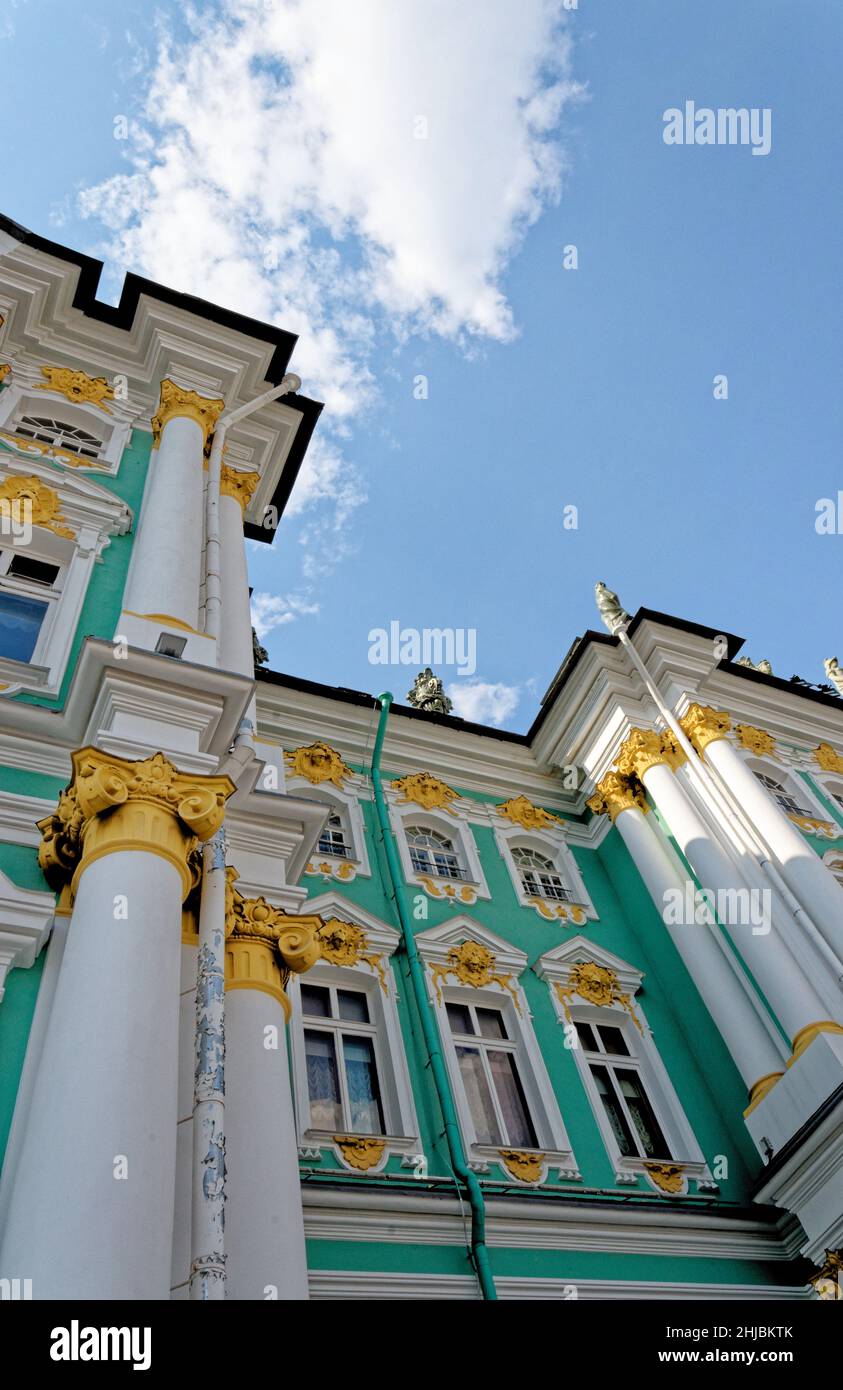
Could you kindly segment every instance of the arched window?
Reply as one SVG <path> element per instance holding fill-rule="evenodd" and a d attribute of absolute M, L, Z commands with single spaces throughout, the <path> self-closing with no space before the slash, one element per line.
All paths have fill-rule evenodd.
<path fill-rule="evenodd" d="M 49 417 L 30 415 L 24 415 L 15 426 L 15 433 L 23 437 L 28 438 L 75 453 L 83 457 L 95 459 L 99 458 L 103 447 L 103 440 L 77 426 Z"/>
<path fill-rule="evenodd" d="M 420 826 L 408 826 L 405 833 L 413 868 L 416 872 L 448 879 L 466 879 L 466 873 L 452 840 L 438 831 Z"/>
<path fill-rule="evenodd" d="M 559 901 L 568 902 L 573 900 L 571 892 L 565 885 L 551 860 L 534 849 L 515 845 L 511 851 L 512 858 L 520 875 L 523 888 L 528 895 Z"/>
<path fill-rule="evenodd" d="M 811 816 L 816 813 L 799 803 L 798 796 L 796 792 L 787 788 L 770 774 L 753 769 L 755 777 L 766 787 L 782 810 L 788 815 Z"/>
<path fill-rule="evenodd" d="M 342 816 L 336 811 L 332 811 L 319 837 L 318 844 L 318 852 L 324 855 L 332 855 L 345 858 L 351 857 L 352 851 L 346 836 L 346 832 Z"/>

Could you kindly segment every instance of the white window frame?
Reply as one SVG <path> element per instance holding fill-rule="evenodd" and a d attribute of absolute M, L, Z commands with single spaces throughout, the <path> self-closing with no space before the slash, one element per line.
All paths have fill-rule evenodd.
<path fill-rule="evenodd" d="M 397 804 L 395 793 L 387 792 L 387 797 L 390 820 L 405 880 L 410 885 L 416 885 L 431 893 L 423 879 L 430 879 L 436 887 L 443 885 L 433 896 L 442 897 L 448 884 L 456 890 L 456 899 L 469 906 L 478 899 L 490 900 L 491 896 L 485 877 L 474 837 L 466 817 L 457 811 L 452 813 L 436 810 L 426 810 L 415 803 Z M 423 874 L 416 870 L 412 862 L 406 831 L 407 826 L 425 827 L 444 835 L 451 840 L 466 876 L 460 880 Z"/>
<path fill-rule="evenodd" d="M 795 775 L 794 770 L 766 756 L 749 755 L 745 759 L 747 767 L 757 778 L 781 813 L 795 825 L 804 831 L 805 827 L 800 827 L 796 817 L 801 814 L 829 825 L 829 814 L 827 809 L 817 798 L 810 786 L 803 780 Z M 799 805 L 804 806 L 804 811 L 790 811 L 781 805 L 775 792 L 760 780 L 759 773 L 771 778 L 780 784 L 784 793 Z M 834 825 L 835 830 L 843 834 L 837 825 Z"/>
<path fill-rule="evenodd" d="M 366 934 L 366 955 L 381 957 L 377 967 L 361 959 L 354 965 L 335 965 L 322 958 L 303 977 L 292 976 L 287 989 L 293 1011 L 289 1027 L 290 1053 L 298 1142 L 301 1150 L 332 1149 L 340 1165 L 350 1168 L 336 1142 L 337 1132 L 310 1128 L 310 1108 L 300 984 L 335 986 L 365 993 L 374 1034 L 374 1047 L 386 1134 L 359 1136 L 384 1141 L 384 1152 L 374 1171 L 384 1167 L 391 1154 L 416 1155 L 419 1144 L 419 1129 L 397 1007 L 397 985 L 390 958 L 401 941 L 399 933 L 333 892 L 308 900 L 306 909 L 328 920 L 334 917 L 360 927 Z M 346 1030 L 354 1032 L 356 1025 L 349 1021 Z"/>
<path fill-rule="evenodd" d="M 527 956 L 464 914 L 416 936 L 416 944 L 425 968 L 428 995 L 436 1017 L 460 1127 L 471 1166 L 486 1172 L 490 1163 L 500 1163 L 506 1180 L 519 1181 L 501 1162 L 501 1150 L 514 1147 L 479 1143 L 464 1088 L 446 1006 L 448 1002 L 498 1009 L 503 1013 L 508 1039 L 512 1044 L 519 1076 L 539 1146 L 535 1149 L 518 1147 L 518 1151 L 540 1156 L 542 1160 L 542 1181 L 549 1178 L 551 1166 L 559 1169 L 559 1176 L 565 1180 L 578 1180 L 580 1175 L 555 1094 L 533 1028 L 527 999 L 519 978 L 527 968 Z M 452 976 L 443 977 L 431 967 L 447 967 L 450 949 L 468 941 L 477 942 L 493 953 L 496 964 L 495 973 L 508 980 L 508 986 L 495 982 L 476 988 Z"/>
<path fill-rule="evenodd" d="M 49 624 L 45 620 L 31 663 L 0 657 L 0 681 L 8 686 L 4 693 L 8 696 L 24 688 L 53 696 L 60 689 L 71 647 L 76 634 L 94 565 L 100 560 L 113 535 L 124 535 L 131 527 L 132 513 L 126 503 L 88 477 L 80 477 L 71 469 L 60 470 L 38 458 L 0 451 L 0 481 L 10 476 L 32 477 L 45 484 L 57 494 L 61 513 L 61 525 L 73 533 L 72 538 L 58 537 L 52 529 L 32 525 L 32 541 L 25 547 L 11 537 L 0 536 L 3 548 L 25 550 L 63 566 L 62 589 Z"/>
<path fill-rule="evenodd" d="M 838 815 L 843 819 L 843 777 L 833 774 L 826 776 L 818 776 L 813 770 L 810 775 L 833 805 Z M 843 837 L 843 827 L 839 827 L 839 834 Z"/>
<path fill-rule="evenodd" d="M 107 401 L 108 414 L 98 405 L 72 402 L 59 392 L 41 389 L 31 370 L 15 368 L 16 381 L 0 393 L 0 430 L 4 443 L 18 450 L 29 459 L 40 457 L 50 459 L 83 474 L 116 475 L 131 433 L 132 422 L 121 402 Z M 62 459 L 62 445 L 56 446 L 58 453 L 17 434 L 17 424 L 26 416 L 43 416 L 81 429 L 103 440 L 101 451 L 97 459 L 89 459 L 79 455 L 79 462 L 71 464 Z M 29 382 L 25 381 L 26 376 L 34 378 Z"/>
<path fill-rule="evenodd" d="M 617 1181 L 624 1184 L 637 1175 L 644 1175 L 653 1189 L 665 1195 L 649 1174 L 646 1164 L 663 1162 L 682 1166 L 685 1188 L 692 1178 L 700 1191 L 716 1189 L 703 1153 L 662 1060 L 639 1000 L 634 999 L 643 981 L 642 973 L 612 953 L 578 936 L 542 956 L 534 966 L 537 976 L 547 982 L 557 1020 L 564 1031 L 559 1044 L 571 1051 Z M 662 1159 L 622 1154 L 592 1074 L 590 1065 L 579 1045 L 570 1045 L 577 1038 L 571 1024 L 577 1022 L 620 1028 L 631 1056 L 618 1062 L 632 1062 L 642 1078 L 646 1094 L 671 1151 L 671 1157 Z M 620 1001 L 598 1006 L 576 995 L 561 998 L 556 986 L 569 987 L 575 965 L 590 961 L 614 971 L 623 994 L 629 998 L 635 1017 Z"/>
<path fill-rule="evenodd" d="M 823 862 L 835 878 L 843 889 L 843 850 L 838 849 L 836 850 L 832 849 L 827 851 L 823 856 Z"/>
<path fill-rule="evenodd" d="M 321 873 L 323 879 L 338 878 L 342 881 L 351 881 L 356 877 L 370 878 L 371 874 L 363 810 L 358 795 L 321 783 L 315 785 L 302 777 L 291 777 L 286 777 L 286 789 L 289 794 L 311 801 L 325 803 L 340 817 L 349 854 L 344 856 L 324 853 L 315 842 L 305 873 L 309 876 Z M 328 872 L 320 870 L 318 866 L 324 862 L 329 865 Z"/>
<path fill-rule="evenodd" d="M 502 827 L 495 825 L 494 832 L 499 852 L 506 866 L 519 904 L 538 912 L 540 916 L 546 916 L 534 902 L 524 887 L 519 868 L 511 853 L 514 847 L 533 849 L 550 860 L 559 876 L 572 894 L 571 906 L 580 907 L 588 920 L 599 920 L 598 916 L 578 866 L 561 829 L 526 831 L 518 826 Z M 566 906 L 556 899 L 541 898 L 552 909 L 554 905 Z M 576 921 L 576 915 L 568 920 Z"/>
<path fill-rule="evenodd" d="M 33 527 L 31 544 L 24 545 L 12 537 L 7 538 L 0 535 L 0 592 L 46 603 L 46 608 L 32 653 L 28 661 L 21 665 L 49 670 L 49 662 L 51 634 L 59 614 L 64 587 L 73 556 L 73 542 L 60 538 L 42 527 Z M 53 584 L 48 586 L 9 575 L 8 571 L 16 554 L 58 567 L 58 574 Z M 7 662 L 18 661 L 0 653 L 0 661 Z"/>

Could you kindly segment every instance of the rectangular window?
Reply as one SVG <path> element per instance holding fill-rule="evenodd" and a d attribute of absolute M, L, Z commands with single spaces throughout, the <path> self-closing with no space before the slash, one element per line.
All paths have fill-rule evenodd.
<path fill-rule="evenodd" d="M 638 1061 L 630 1052 L 624 1030 L 616 1026 L 590 1024 L 578 1021 L 576 1025 L 578 1040 L 609 1124 L 621 1155 L 657 1159 L 671 1158 L 672 1154 L 648 1095 Z"/>
<path fill-rule="evenodd" d="M 384 1134 L 385 1128 L 375 1046 L 375 1027 L 371 1024 L 368 1000 L 365 991 L 301 983 L 302 1011 L 306 1025 L 304 1032 L 311 1128 L 360 1134 Z"/>
<path fill-rule="evenodd" d="M 16 593 L 11 593 L 0 590 L 0 655 L 21 662 L 31 661 L 49 605 L 47 602 Z"/>
<path fill-rule="evenodd" d="M 453 1038 L 460 1076 L 477 1143 L 495 1146 L 509 1145 L 537 1149 L 538 1141 L 519 1073 L 515 1044 L 509 1037 L 503 1012 L 497 1008 L 452 1002 L 446 1002 L 446 1013 Z"/>
<path fill-rule="evenodd" d="M 28 553 L 9 548 L 0 551 L 0 656 L 23 662 L 32 662 L 45 622 L 51 614 L 59 595 L 58 583 L 62 570 L 61 565 L 37 558 Z"/>

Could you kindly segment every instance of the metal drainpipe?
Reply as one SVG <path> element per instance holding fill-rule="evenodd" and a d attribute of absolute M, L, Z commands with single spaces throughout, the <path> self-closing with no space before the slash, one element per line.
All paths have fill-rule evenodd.
<path fill-rule="evenodd" d="M 392 694 L 385 692 L 377 697 L 380 713 L 371 767 L 375 804 L 408 963 L 411 983 L 444 1123 L 444 1129 L 453 1169 L 465 1188 L 471 1210 L 471 1255 L 483 1298 L 494 1302 L 497 1298 L 485 1237 L 485 1203 L 478 1179 L 468 1166 L 463 1147 L 448 1076 L 442 1053 L 437 1028 L 432 1018 L 424 977 L 405 900 L 401 870 L 392 838 L 380 774 L 380 760 Z"/>
<path fill-rule="evenodd" d="M 224 961 L 226 873 L 225 837 L 222 827 L 203 847 L 202 882 L 199 921 L 194 1052 L 193 1157 L 193 1181 L 191 1207 L 191 1260 L 189 1294 L 191 1301 L 215 1301 L 225 1299 L 224 1216 L 225 1212 Z M 223 448 L 228 426 L 268 403 L 301 387 L 301 379 L 289 372 L 280 383 L 251 401 L 221 416 L 216 425 L 209 461 L 206 506 L 205 601 L 205 634 L 218 640 L 220 632 L 221 594 L 219 509 Z M 227 768 L 235 781 L 253 752 L 252 723 L 244 717 Z"/>

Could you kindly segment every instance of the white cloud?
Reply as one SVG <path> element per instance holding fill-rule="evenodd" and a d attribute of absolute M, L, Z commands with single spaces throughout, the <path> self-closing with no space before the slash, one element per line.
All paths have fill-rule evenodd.
<path fill-rule="evenodd" d="M 446 692 L 453 702 L 455 714 L 469 721 L 500 727 L 514 712 L 519 702 L 519 687 L 498 683 L 490 683 L 479 681 L 461 681 L 448 686 Z"/>
<path fill-rule="evenodd" d="M 383 336 L 432 331 L 468 346 L 485 338 L 506 341 L 516 331 L 500 280 L 526 229 L 559 194 L 565 159 L 557 137 L 560 112 L 581 93 L 571 79 L 562 0 L 522 0 L 514 16 L 511 0 L 403 0 L 397 5 L 374 0 L 222 0 L 216 8 L 188 14 L 189 40 L 165 33 L 151 71 L 140 131 L 133 120 L 126 170 L 79 195 L 81 210 L 102 223 L 111 262 L 256 317 L 279 323 L 301 336 L 293 362 L 308 391 L 327 403 L 312 456 L 293 494 L 291 513 L 311 507 L 335 530 L 364 498 L 362 487 L 335 442 L 377 397 L 371 358 Z M 415 137 L 426 121 L 427 139 Z"/>
<path fill-rule="evenodd" d="M 251 599 L 251 613 L 253 626 L 260 640 L 277 627 L 289 624 L 301 616 L 316 614 L 320 606 L 297 594 L 277 595 L 266 592 L 254 592 Z"/>

